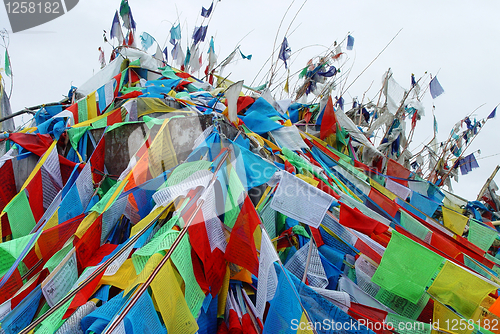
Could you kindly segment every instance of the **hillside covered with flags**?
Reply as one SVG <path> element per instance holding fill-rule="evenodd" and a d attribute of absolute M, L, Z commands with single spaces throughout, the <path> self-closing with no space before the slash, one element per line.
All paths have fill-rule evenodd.
<path fill-rule="evenodd" d="M 62 100 L 17 111 L 11 110 L 9 99 L 14 70 L 6 47 L 3 77 L 0 83 L 0 178 L 0 333 L 209 333 L 402 333 L 500 333 L 500 258 L 499 247 L 500 203 L 494 178 L 500 166 L 495 169 L 478 195 L 467 199 L 454 195 L 451 182 L 479 167 L 474 153 L 466 150 L 488 122 L 496 117 L 496 108 L 481 120 L 469 115 L 457 122 L 444 142 L 437 141 L 438 126 L 435 117 L 432 138 L 418 153 L 409 149 L 418 122 L 425 116 L 423 97 L 439 98 L 444 91 L 435 74 L 409 75 L 410 87 L 404 88 L 395 80 L 390 69 L 384 73 L 376 99 L 348 99 L 350 85 L 345 55 L 354 49 L 355 39 L 351 34 L 298 69 L 290 61 L 293 47 L 283 35 L 270 58 L 267 80 L 258 87 L 231 80 L 226 67 L 235 61 L 251 61 L 252 54 L 244 54 L 239 45 L 225 58 L 216 54 L 216 38 L 207 36 L 210 19 L 220 2 L 201 8 L 200 22 L 186 39 L 178 21 L 172 24 L 168 48 L 161 46 L 150 33 L 139 33 L 129 3 L 122 0 L 103 39 L 114 48 L 109 60 L 99 47 L 101 70 L 78 87 L 72 86 Z M 20 126 L 13 118 L 27 113 L 31 118 Z"/>

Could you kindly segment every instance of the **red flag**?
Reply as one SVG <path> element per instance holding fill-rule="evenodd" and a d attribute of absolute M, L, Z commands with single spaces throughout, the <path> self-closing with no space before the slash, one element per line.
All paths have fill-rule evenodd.
<path fill-rule="evenodd" d="M 235 310 L 231 309 L 230 308 L 229 315 L 229 333 L 232 334 L 243 334 L 243 330 L 239 319 L 237 314 Z"/>
<path fill-rule="evenodd" d="M 37 242 L 43 259 L 46 261 L 59 250 L 66 242 L 76 231 L 78 227 L 84 218 L 86 214 L 82 214 L 64 222 L 42 232 Z"/>
<path fill-rule="evenodd" d="M 259 264 L 253 234 L 256 228 L 259 224 L 260 220 L 250 199 L 247 195 L 243 204 L 243 205 L 233 228 L 231 234 L 226 250 L 225 256 L 226 260 L 243 267 L 247 269 L 257 277 Z"/>
<path fill-rule="evenodd" d="M 53 141 L 49 134 L 37 134 L 15 133 L 10 133 L 8 139 L 18 144 L 22 147 L 38 156 L 42 156 L 47 150 L 49 148 Z"/>
<path fill-rule="evenodd" d="M 12 200 L 17 193 L 14 174 L 13 167 L 12 159 L 10 159 L 5 161 L 3 165 L 0 169 L 0 183 L 2 186 L 2 190 L 0 193 L 0 210 L 3 210 L 8 203 Z M 4 236 L 9 235 L 4 233 Z"/>
<path fill-rule="evenodd" d="M 356 208 L 352 209 L 347 205 L 341 202 L 340 216 L 339 221 L 341 225 L 352 228 L 356 230 L 369 236 L 373 233 L 377 234 L 381 234 L 388 230 L 388 226 L 376 220 L 365 215 L 360 211 Z"/>
<path fill-rule="evenodd" d="M 132 29 L 131 31 L 130 29 L 128 41 L 128 45 L 131 46 L 134 44 L 134 37 Z"/>
<path fill-rule="evenodd" d="M 71 107 L 66 108 L 66 110 L 71 111 L 73 115 L 74 121 L 75 125 L 76 124 L 79 122 L 78 117 L 78 105 L 79 104 L 75 103 L 70 106 Z"/>
<path fill-rule="evenodd" d="M 90 159 L 91 166 L 93 170 L 93 179 L 94 183 L 98 183 L 102 180 L 104 172 L 105 150 L 105 138 L 104 134 L 99 141 Z"/>
<path fill-rule="evenodd" d="M 405 179 L 409 178 L 411 172 L 393 159 L 389 159 L 388 163 L 387 164 L 387 170 L 386 174 L 389 176 L 393 176 L 399 178 Z M 408 181 L 405 180 L 393 179 L 393 181 L 401 184 L 407 187 L 408 187 Z"/>
<path fill-rule="evenodd" d="M 102 272 L 90 282 L 81 290 L 77 293 L 71 302 L 70 306 L 64 314 L 63 319 L 65 319 L 72 315 L 77 308 L 85 304 L 97 288 L 100 281 L 105 272 L 105 271 Z"/>
<path fill-rule="evenodd" d="M 9 299 L 23 286 L 23 282 L 21 278 L 21 276 L 18 269 L 17 268 L 6 282 L 0 289 L 0 304 L 4 303 L 5 301 Z"/>
<path fill-rule="evenodd" d="M 257 333 L 251 319 L 250 315 L 247 313 L 245 313 L 242 318 L 242 328 L 244 333 L 247 334 L 257 334 Z"/>
<path fill-rule="evenodd" d="M 388 213 L 391 217 L 395 217 L 399 209 L 399 205 L 396 203 L 392 201 L 387 197 L 374 188 L 372 187 L 369 194 L 369 198 L 373 200 L 377 205 L 381 207 L 381 209 Z"/>
<path fill-rule="evenodd" d="M 83 269 L 87 267 L 92 257 L 96 251 L 100 247 L 100 243 L 102 230 L 102 215 L 100 215 L 92 224 L 87 230 L 81 239 L 74 241 L 78 266 L 78 271 L 80 275 L 83 271 Z"/>
<path fill-rule="evenodd" d="M 389 325 L 384 323 L 388 312 L 382 310 L 371 307 L 364 305 L 352 302 L 348 312 L 350 316 L 357 320 L 361 319 L 365 319 L 367 328 L 374 330 L 377 334 L 386 333 L 393 333 L 389 329 Z"/>
<path fill-rule="evenodd" d="M 37 223 L 43 215 L 45 211 L 43 205 L 43 192 L 42 177 L 42 173 L 41 168 L 29 183 L 26 188 L 28 194 L 28 198 L 31 210 L 34 218 Z"/>
<path fill-rule="evenodd" d="M 330 95 L 328 99 L 328 101 L 323 113 L 323 116 L 320 131 L 320 139 L 324 140 L 327 137 L 332 134 L 336 133 L 336 128 L 337 120 L 334 109 L 333 104 L 333 102 Z"/>
<path fill-rule="evenodd" d="M 117 109 L 113 111 L 107 116 L 107 125 L 113 125 L 113 124 L 122 122 L 121 109 Z"/>

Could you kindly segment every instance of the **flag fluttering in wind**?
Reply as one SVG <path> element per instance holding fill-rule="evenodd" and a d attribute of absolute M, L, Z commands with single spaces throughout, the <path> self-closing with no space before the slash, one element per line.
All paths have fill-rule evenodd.
<path fill-rule="evenodd" d="M 198 44 L 200 41 L 204 41 L 206 36 L 208 26 L 201 26 L 199 27 L 195 27 L 195 29 L 193 33 L 193 42 L 194 44 Z"/>
<path fill-rule="evenodd" d="M 444 90 L 440 84 L 437 78 L 437 76 L 436 76 L 430 81 L 429 86 L 431 95 L 433 99 L 434 99 L 444 93 Z"/>
<path fill-rule="evenodd" d="M 213 1 L 211 5 L 208 9 L 205 9 L 203 6 L 201 12 L 201 16 L 206 17 L 204 18 L 208 18 L 210 15 L 212 11 L 213 7 Z"/>
<path fill-rule="evenodd" d="M 173 46 L 174 45 L 176 44 L 176 40 L 180 40 L 181 38 L 181 30 L 180 25 L 179 23 L 176 27 L 172 26 L 170 30 L 170 42 Z"/>
<path fill-rule="evenodd" d="M 241 50 L 239 50 L 240 52 L 240 54 L 244 60 L 245 59 L 251 60 L 252 56 L 251 54 L 246 56 L 241 52 Z"/>
<path fill-rule="evenodd" d="M 279 59 L 283 60 L 285 65 L 285 68 L 289 68 L 287 66 L 287 61 L 290 57 L 291 53 L 291 48 L 290 48 L 286 37 L 284 37 L 284 39 L 282 43 L 279 55 Z"/>
<path fill-rule="evenodd" d="M 121 29 L 118 13 L 118 11 L 116 11 L 115 14 L 110 32 L 110 39 L 117 38 L 119 44 L 121 45 L 123 42 L 123 33 Z"/>
<path fill-rule="evenodd" d="M 209 64 L 207 68 L 207 71 L 212 71 L 217 61 L 217 57 L 215 53 L 215 50 L 213 37 L 212 37 L 209 44 L 208 57 Z"/>
<path fill-rule="evenodd" d="M 146 51 L 151 47 L 155 40 L 151 35 L 146 32 L 143 32 L 140 36 L 142 46 L 145 51 Z"/>
<path fill-rule="evenodd" d="M 130 6 L 129 5 L 127 0 L 122 0 L 121 4 L 120 5 L 120 15 L 122 18 L 124 27 L 129 30 L 135 30 L 136 28 L 136 24 L 133 18 Z"/>

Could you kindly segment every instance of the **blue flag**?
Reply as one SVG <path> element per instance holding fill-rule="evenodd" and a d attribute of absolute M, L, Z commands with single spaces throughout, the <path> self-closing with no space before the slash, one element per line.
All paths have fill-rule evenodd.
<path fill-rule="evenodd" d="M 251 60 L 252 56 L 251 54 L 247 56 L 244 55 L 241 51 L 242 50 L 238 50 L 240 51 L 240 54 L 244 60 L 245 59 Z"/>
<path fill-rule="evenodd" d="M 208 26 L 202 26 L 198 27 L 195 27 L 195 29 L 193 33 L 193 41 L 195 45 L 201 41 L 204 41 L 206 36 Z"/>
<path fill-rule="evenodd" d="M 212 37 L 209 44 L 209 49 L 207 53 L 213 52 L 214 54 L 215 52 L 215 50 L 213 37 Z"/>
<path fill-rule="evenodd" d="M 210 9 L 204 9 L 206 8 L 202 7 L 201 13 L 201 17 L 202 15 L 203 17 L 208 18 L 210 15 L 212 11 L 213 7 L 213 1 L 211 5 L 209 8 Z"/>
<path fill-rule="evenodd" d="M 179 23 L 176 27 L 172 26 L 170 30 L 170 42 L 172 45 L 176 45 L 175 40 L 177 40 L 181 39 L 181 32 L 180 25 Z"/>
<path fill-rule="evenodd" d="M 431 95 L 433 99 L 434 99 L 444 93 L 444 90 L 440 84 L 437 78 L 437 76 L 436 76 L 430 81 L 429 86 Z"/>
<path fill-rule="evenodd" d="M 348 50 L 352 50 L 353 48 L 354 42 L 354 38 L 350 35 L 348 35 L 347 41 L 347 45 L 346 49 Z"/>
<path fill-rule="evenodd" d="M 279 59 L 283 60 L 285 64 L 285 68 L 287 68 L 287 61 L 290 57 L 291 53 L 291 49 L 290 48 L 286 37 L 284 37 L 284 39 L 282 43 L 279 55 Z"/>
<path fill-rule="evenodd" d="M 163 51 L 163 53 L 165 56 L 165 61 L 168 62 L 168 51 L 166 46 Z"/>
<path fill-rule="evenodd" d="M 140 36 L 142 46 L 145 51 L 151 47 L 155 40 L 151 35 L 146 32 L 143 32 Z"/>
<path fill-rule="evenodd" d="M 496 115 L 496 111 L 497 107 L 494 108 L 494 109 L 487 118 L 488 119 L 494 118 Z"/>
<path fill-rule="evenodd" d="M 121 33 L 120 23 L 118 15 L 118 11 L 116 11 L 115 14 L 112 24 L 111 30 L 110 33 L 110 37 L 111 39 L 116 37 L 118 40 L 122 39 L 122 31 Z"/>
<path fill-rule="evenodd" d="M 189 46 L 187 49 L 186 56 L 184 61 L 184 65 L 187 66 L 189 64 L 191 57 L 191 52 Z"/>

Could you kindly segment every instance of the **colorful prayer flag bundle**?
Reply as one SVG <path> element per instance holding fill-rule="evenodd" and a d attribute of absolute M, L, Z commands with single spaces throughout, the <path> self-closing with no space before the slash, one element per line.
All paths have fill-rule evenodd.
<path fill-rule="evenodd" d="M 160 60 L 138 49 L 120 46 L 116 58 L 63 102 L 41 106 L 33 117 L 33 126 L 0 136 L 0 176 L 3 182 L 0 197 L 0 332 L 5 333 L 310 333 L 429 333 L 434 332 L 500 333 L 499 321 L 500 255 L 495 244 L 499 234 L 492 221 L 499 220 L 492 188 L 487 202 L 465 200 L 422 178 L 398 157 L 401 125 L 395 118 L 387 129 L 387 140 L 376 148 L 359 129 L 374 116 L 356 105 L 344 113 L 343 98 L 326 95 L 317 103 L 301 103 L 275 99 L 265 86 L 257 90 L 218 75 L 220 88 L 164 63 L 162 55 Z M 332 64 L 310 62 L 304 71 L 306 96 L 319 77 L 332 78 L 338 71 Z M 119 13 L 130 31 L 136 27 L 127 1 L 123 1 Z M 208 26 L 199 25 L 193 35 L 194 44 L 189 53 L 197 54 L 196 44 L 204 41 Z M 285 36 L 278 57 L 287 65 L 291 52 Z M 387 72 L 387 94 L 398 95 L 399 88 Z M 176 50 L 181 37 L 179 25 L 170 31 Z M 122 38 L 117 11 L 111 37 Z M 434 98 L 443 92 L 435 76 L 430 87 Z M 213 75 L 216 58 L 211 40 L 210 69 Z M 145 51 L 153 42 L 153 36 L 142 34 Z M 474 165 L 476 158 L 469 156 L 457 160 Z M 214 9 L 213 4 L 200 14 L 207 19 Z M 418 110 L 408 105 L 403 113 L 415 115 Z M 349 34 L 346 49 L 351 50 L 355 39 Z M 475 131 L 471 120 L 467 131 Z M 245 96 L 242 88 L 254 92 Z"/>

